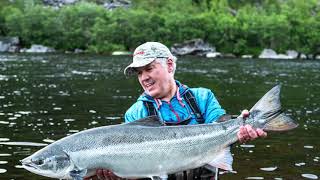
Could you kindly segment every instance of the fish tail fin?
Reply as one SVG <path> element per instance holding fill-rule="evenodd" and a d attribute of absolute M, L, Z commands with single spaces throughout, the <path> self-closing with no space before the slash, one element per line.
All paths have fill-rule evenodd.
<path fill-rule="evenodd" d="M 264 130 L 269 131 L 285 131 L 293 129 L 299 126 L 298 125 L 298 124 L 294 122 L 291 118 L 283 113 L 281 113 L 276 117 L 272 119 L 272 120 L 265 124 Z"/>
<path fill-rule="evenodd" d="M 253 127 L 263 129 L 267 131 L 284 131 L 293 129 L 297 127 L 298 125 L 288 116 L 283 113 L 281 109 L 280 96 L 281 85 L 277 85 L 267 92 L 250 110 L 250 114 L 249 119 L 250 119 L 254 120 L 250 123 Z"/>

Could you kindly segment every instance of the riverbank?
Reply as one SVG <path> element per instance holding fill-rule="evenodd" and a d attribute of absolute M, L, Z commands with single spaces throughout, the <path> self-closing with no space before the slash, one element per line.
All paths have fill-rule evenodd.
<path fill-rule="evenodd" d="M 258 59 L 305 59 L 318 60 L 320 59 L 320 55 L 307 54 L 300 53 L 294 50 L 288 50 L 283 54 L 279 54 L 275 51 L 271 49 L 263 49 L 261 53 L 257 56 L 250 54 L 248 54 L 237 56 L 231 53 L 225 53 L 217 52 L 215 47 L 210 46 L 209 44 L 200 39 L 193 39 L 180 44 L 175 44 L 170 48 L 172 53 L 176 56 L 186 56 L 190 55 L 195 56 L 204 57 L 212 59 L 213 58 L 217 59 L 219 58 L 236 59 L 234 58 L 250 59 L 254 58 Z M 90 54 L 90 52 L 80 49 L 76 49 L 72 51 L 59 52 L 52 48 L 41 45 L 32 45 L 29 49 L 25 48 L 20 48 L 19 44 L 19 40 L 18 36 L 13 38 L 8 38 L 4 41 L 0 41 L 0 53 L 45 53 L 50 53 L 81 54 Z M 109 55 L 118 56 L 132 56 L 133 52 L 127 51 L 114 51 Z"/>
<path fill-rule="evenodd" d="M 19 45 L 11 50 L 13 52 L 30 49 L 32 45 L 42 45 L 58 52 L 82 52 L 110 54 L 115 51 L 131 51 L 140 44 L 146 41 L 158 41 L 172 47 L 177 43 L 182 43 L 189 40 L 200 39 L 214 47 L 216 51 L 224 55 L 239 57 L 246 55 L 259 58 L 264 49 L 271 49 L 278 54 L 285 54 L 290 49 L 302 55 L 316 57 L 320 52 L 320 20 L 319 5 L 316 0 L 304 3 L 299 0 L 295 0 L 253 3 L 229 3 L 225 0 L 217 1 L 188 1 L 181 3 L 172 0 L 156 1 L 141 1 L 133 1 L 129 7 L 123 8 L 107 9 L 101 5 L 90 2 L 82 2 L 62 6 L 58 8 L 37 3 L 31 5 L 25 4 L 21 7 L 9 5 L 0 8 L 0 36 L 19 38 Z"/>

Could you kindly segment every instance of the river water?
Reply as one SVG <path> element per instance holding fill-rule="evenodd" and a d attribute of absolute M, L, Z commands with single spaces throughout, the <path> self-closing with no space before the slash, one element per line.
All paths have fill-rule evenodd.
<path fill-rule="evenodd" d="M 123 75 L 123 69 L 131 61 L 130 57 L 120 57 L 85 55 L 59 55 L 55 54 L 43 55 L 28 55 L 0 54 L 0 179 L 49 179 L 28 172 L 21 168 L 19 161 L 42 147 L 68 135 L 90 128 L 121 123 L 125 112 L 142 92 L 136 78 L 128 78 Z M 206 87 L 212 89 L 221 104 L 229 114 L 238 114 L 243 109 L 249 109 L 270 89 L 277 84 L 282 84 L 282 104 L 286 113 L 298 122 L 300 126 L 292 131 L 279 133 L 269 132 L 267 138 L 255 140 L 245 144 L 235 144 L 232 148 L 234 159 L 233 169 L 237 172 L 220 175 L 220 179 L 320 179 L 320 173 L 320 89 L 320 61 L 309 61 L 293 60 L 221 59 L 217 60 L 188 57 L 180 57 L 177 63 L 176 79 L 191 87 Z"/>

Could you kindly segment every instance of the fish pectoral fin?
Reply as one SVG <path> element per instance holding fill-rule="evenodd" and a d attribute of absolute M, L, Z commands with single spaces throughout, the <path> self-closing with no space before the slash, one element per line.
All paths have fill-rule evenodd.
<path fill-rule="evenodd" d="M 83 179 L 86 175 L 87 174 L 87 170 L 85 169 L 81 170 L 74 170 L 70 171 L 69 175 L 70 173 L 70 175 L 73 179 L 74 180 L 83 180 Z"/>
<path fill-rule="evenodd" d="M 159 176 L 155 176 L 149 177 L 153 180 L 167 180 L 168 179 L 168 175 L 161 175 Z"/>
<path fill-rule="evenodd" d="M 216 167 L 214 167 L 208 164 L 207 164 L 203 167 L 205 168 L 212 172 L 212 173 L 216 173 L 218 170 L 218 168 Z"/>
<path fill-rule="evenodd" d="M 209 170 L 213 170 L 213 166 L 214 167 L 229 171 L 232 171 L 232 168 L 233 158 L 230 151 L 230 147 L 228 145 L 228 147 L 224 149 L 210 162 L 204 167 L 208 168 Z"/>

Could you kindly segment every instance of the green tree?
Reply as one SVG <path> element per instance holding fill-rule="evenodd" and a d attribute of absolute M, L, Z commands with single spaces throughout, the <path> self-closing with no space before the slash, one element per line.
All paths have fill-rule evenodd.
<path fill-rule="evenodd" d="M 169 44 L 175 43 L 178 42 L 183 42 L 183 41 L 192 39 L 197 38 L 205 39 L 206 38 L 206 34 L 204 28 L 206 24 L 204 16 L 200 15 L 197 15 L 183 14 L 174 13 L 172 14 L 166 18 L 166 29 L 168 29 L 170 33 L 167 37 L 169 39 L 163 39 L 169 42 Z"/>
<path fill-rule="evenodd" d="M 21 38 L 22 42 L 26 43 L 26 45 L 35 44 L 42 44 L 52 46 L 56 46 L 55 39 L 60 33 L 58 20 L 57 20 L 55 11 L 51 8 L 46 8 L 38 5 L 31 8 L 27 9 L 23 12 L 16 8 L 12 8 L 8 9 L 8 12 L 5 20 L 6 22 L 6 26 L 9 32 L 9 35 L 13 36 L 17 36 Z"/>
<path fill-rule="evenodd" d="M 6 35 L 17 36 L 21 37 L 21 33 L 23 28 L 21 22 L 22 24 L 22 18 L 24 17 L 23 13 L 20 9 L 12 7 L 5 7 L 7 8 L 3 8 L 2 13 L 4 17 L 4 27 L 1 29 L 5 29 L 5 31 L 7 31 Z"/>
<path fill-rule="evenodd" d="M 61 24 L 60 28 L 62 33 L 61 36 L 61 40 L 58 46 L 63 49 L 72 50 L 77 48 L 86 49 L 91 45 L 92 41 L 92 34 L 91 30 L 95 23 L 97 18 L 103 16 L 106 10 L 102 7 L 92 3 L 80 3 L 74 6 L 65 6 L 59 10 L 58 17 L 56 17 L 60 20 Z"/>
<path fill-rule="evenodd" d="M 304 53 L 312 53 L 317 52 L 317 48 L 320 46 L 319 41 L 320 43 L 319 37 L 320 39 L 319 32 L 319 27 L 320 23 L 319 18 L 320 7 L 317 0 L 311 0 L 306 3 L 302 1 L 296 0 L 289 0 L 285 3 L 281 4 L 281 14 L 286 15 L 287 19 L 290 26 L 290 30 L 287 35 L 290 39 L 290 44 L 292 49 L 298 50 Z"/>

